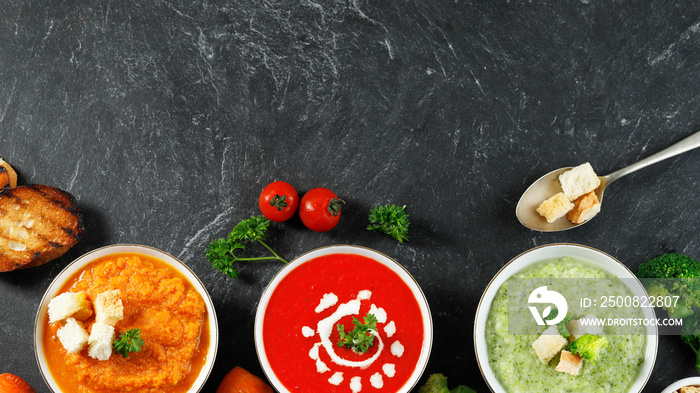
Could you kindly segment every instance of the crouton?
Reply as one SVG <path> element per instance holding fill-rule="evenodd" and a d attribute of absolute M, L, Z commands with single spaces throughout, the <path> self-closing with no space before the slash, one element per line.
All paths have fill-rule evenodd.
<path fill-rule="evenodd" d="M 114 327 L 101 322 L 97 322 L 93 324 L 88 340 L 88 355 L 93 358 L 102 361 L 109 359 L 112 353 L 112 343 L 114 339 L 115 332 Z"/>
<path fill-rule="evenodd" d="M 570 340 L 573 341 L 586 334 L 597 335 L 603 335 L 603 329 L 601 325 L 597 323 L 597 318 L 593 315 L 590 314 L 580 319 L 575 320 L 571 320 L 567 326 L 570 333 Z"/>
<path fill-rule="evenodd" d="M 567 373 L 573 376 L 577 376 L 581 369 L 583 362 L 583 358 L 566 350 L 561 350 L 560 361 L 556 367 L 556 371 L 561 372 Z"/>
<path fill-rule="evenodd" d="M 556 325 L 552 325 L 545 330 L 543 332 L 531 345 L 539 359 L 543 364 L 547 365 L 551 359 L 563 349 L 568 343 L 567 339 L 560 335 Z"/>
<path fill-rule="evenodd" d="M 583 195 L 574 201 L 574 208 L 567 213 L 567 217 L 572 223 L 579 224 L 584 222 L 590 219 L 600 212 L 601 208 L 601 205 L 595 191 L 592 191 Z"/>
<path fill-rule="evenodd" d="M 120 291 L 115 289 L 104 292 L 97 295 L 94 301 L 95 313 L 95 322 L 101 322 L 107 325 L 114 326 L 117 322 L 123 318 L 123 305 L 121 300 L 119 297 Z"/>
<path fill-rule="evenodd" d="M 589 163 L 585 163 L 563 173 L 558 177 L 563 191 L 566 197 L 571 201 L 577 200 L 580 196 L 595 190 L 600 184 L 600 180 Z"/>
<path fill-rule="evenodd" d="M 76 353 L 81 351 L 87 344 L 89 335 L 80 322 L 73 318 L 67 318 L 65 325 L 57 330 L 57 335 L 59 340 L 68 353 Z"/>
<path fill-rule="evenodd" d="M 681 393 L 700 393 L 700 387 L 694 386 L 688 386 L 686 387 L 681 387 L 679 391 Z"/>
<path fill-rule="evenodd" d="M 68 292 L 59 295 L 51 299 L 48 306 L 49 323 L 57 322 L 65 319 L 69 317 L 73 317 L 77 320 L 84 320 L 93 314 L 90 302 L 87 299 L 85 292 L 81 291 L 76 293 Z"/>
<path fill-rule="evenodd" d="M 560 192 L 541 203 L 536 211 L 550 223 L 554 222 L 557 219 L 565 215 L 574 208 L 574 204 L 570 200 L 566 198 L 565 194 Z"/>

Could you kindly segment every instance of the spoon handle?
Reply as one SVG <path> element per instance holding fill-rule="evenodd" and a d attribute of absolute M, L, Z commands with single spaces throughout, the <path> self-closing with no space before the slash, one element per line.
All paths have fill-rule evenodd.
<path fill-rule="evenodd" d="M 639 161 L 605 176 L 608 185 L 614 181 L 624 176 L 658 162 L 696 148 L 700 147 L 700 130 L 675 144 L 659 152 Z"/>

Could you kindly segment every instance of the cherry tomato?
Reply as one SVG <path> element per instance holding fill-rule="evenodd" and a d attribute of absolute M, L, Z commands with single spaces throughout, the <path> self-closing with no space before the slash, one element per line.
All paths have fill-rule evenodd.
<path fill-rule="evenodd" d="M 25 381 L 21 378 L 15 375 L 8 373 L 0 374 L 0 392 L 7 393 L 36 393 L 36 391 Z"/>
<path fill-rule="evenodd" d="M 324 188 L 314 188 L 305 193 L 301 200 L 299 208 L 299 214 L 302 221 L 305 226 L 313 231 L 322 232 L 328 231 L 336 226 L 339 220 L 341 213 L 341 206 L 346 202 L 337 197 L 335 193 L 328 189 Z"/>
<path fill-rule="evenodd" d="M 298 193 L 289 183 L 282 181 L 276 181 L 267 185 L 262 191 L 259 198 L 259 207 L 263 215 L 271 221 L 282 222 L 287 220 L 292 217 L 298 206 L 299 202 Z"/>

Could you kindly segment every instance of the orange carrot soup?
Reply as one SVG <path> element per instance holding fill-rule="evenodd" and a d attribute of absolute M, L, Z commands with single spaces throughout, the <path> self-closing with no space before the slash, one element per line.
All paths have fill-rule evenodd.
<path fill-rule="evenodd" d="M 209 340 L 209 327 L 207 323 L 207 310 L 205 302 L 189 281 L 174 268 L 159 259 L 136 253 L 125 253 L 105 256 L 91 263 L 71 277 L 58 293 L 85 291 L 88 300 L 93 301 L 97 295 L 106 291 L 117 289 L 123 305 L 123 318 L 114 324 L 115 338 L 131 329 L 140 329 L 144 345 L 140 352 L 132 352 L 127 359 L 113 352 L 107 360 L 100 361 L 89 356 L 87 347 L 76 353 L 67 353 L 57 336 L 57 330 L 64 325 L 65 321 L 51 323 L 46 319 L 43 340 L 45 357 L 52 375 L 63 392 L 83 393 L 148 392 L 187 392 L 194 382 L 205 362 Z M 82 322 L 86 330 L 90 333 L 95 314 Z"/>

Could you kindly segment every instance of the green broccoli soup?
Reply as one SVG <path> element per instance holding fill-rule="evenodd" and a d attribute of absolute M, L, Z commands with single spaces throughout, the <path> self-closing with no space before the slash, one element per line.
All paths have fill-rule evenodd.
<path fill-rule="evenodd" d="M 642 310 L 638 307 L 598 307 L 594 309 L 584 307 L 578 300 L 574 302 L 568 299 L 595 298 L 602 296 L 628 296 L 632 293 L 627 286 L 613 276 L 581 260 L 567 257 L 559 259 L 545 260 L 512 276 L 498 290 L 491 306 L 486 324 L 485 331 L 490 366 L 503 387 L 508 393 L 527 392 L 626 392 L 635 379 L 644 360 L 646 339 L 645 327 L 626 327 L 621 330 L 606 326 L 593 334 L 607 338 L 608 345 L 593 359 L 575 356 L 581 360 L 575 373 L 557 371 L 558 364 L 565 361 L 561 347 L 550 352 L 551 360 L 546 356 L 544 360 L 539 348 L 533 348 L 533 344 L 544 330 L 544 325 L 536 335 L 514 334 L 508 325 L 509 321 L 535 320 L 528 307 L 520 307 L 516 319 L 509 305 L 508 283 L 512 284 L 515 291 L 522 279 L 553 280 L 549 288 L 560 293 L 568 302 L 568 315 L 574 323 L 593 314 L 594 318 L 642 318 Z M 575 345 L 569 345 L 577 336 L 565 329 L 564 338 L 556 337 L 567 345 L 563 349 L 574 351 Z M 564 284 L 558 286 L 553 283 L 557 279 L 567 279 Z"/>

